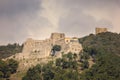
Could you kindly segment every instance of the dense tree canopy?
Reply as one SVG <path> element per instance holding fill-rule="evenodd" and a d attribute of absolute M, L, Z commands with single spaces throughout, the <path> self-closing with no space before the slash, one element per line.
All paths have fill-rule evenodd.
<path fill-rule="evenodd" d="M 0 60 L 0 80 L 5 78 L 9 78 L 11 74 L 15 73 L 18 67 L 18 62 L 12 59 L 10 59 L 6 61 Z"/>
<path fill-rule="evenodd" d="M 22 52 L 23 45 L 20 45 L 16 43 L 12 44 L 9 44 L 5 46 L 6 45 L 0 46 L 0 58 L 5 58 L 15 54 L 16 53 Z"/>
<path fill-rule="evenodd" d="M 95 35 L 92 34 L 83 38 L 79 39 L 80 43 L 82 43 L 82 44 L 84 48 L 84 52 L 88 53 L 94 60 L 95 61 L 95 65 L 91 66 L 93 67 L 89 69 L 82 74 L 81 75 L 81 80 L 120 80 L 120 53 L 120 34 L 113 33 L 107 32 L 106 33 L 102 33 Z"/>
<path fill-rule="evenodd" d="M 102 50 L 100 51 L 104 51 L 104 53 L 110 53 L 120 55 L 120 34 L 108 32 L 104 33 L 100 33 L 96 35 L 90 34 L 90 35 L 79 39 L 79 42 L 83 45 L 84 49 L 88 49 L 92 51 L 93 51 L 97 50 L 96 51 Z M 95 52 L 91 52 L 93 53 Z"/>

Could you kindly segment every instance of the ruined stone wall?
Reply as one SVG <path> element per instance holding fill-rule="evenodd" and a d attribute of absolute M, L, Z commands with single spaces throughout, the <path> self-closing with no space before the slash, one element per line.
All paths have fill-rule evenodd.
<path fill-rule="evenodd" d="M 76 53 L 80 53 L 82 49 L 82 47 L 79 43 L 75 42 L 71 42 L 73 43 L 69 43 L 69 48 L 68 52 Z"/>
<path fill-rule="evenodd" d="M 107 32 L 107 28 L 96 28 L 95 32 L 96 30 L 96 34 L 104 32 Z"/>
<path fill-rule="evenodd" d="M 54 45 L 60 45 L 61 47 L 61 51 L 59 53 L 64 52 L 68 53 L 67 52 L 79 53 L 80 52 L 82 48 L 80 44 L 79 43 L 77 38 L 65 38 L 65 34 L 63 33 L 52 33 L 50 39 L 42 40 L 34 40 L 30 38 L 28 39 L 27 40 L 24 44 L 24 46 L 22 54 L 21 53 L 20 58 L 21 56 L 25 58 L 44 58 L 50 56 L 52 48 Z"/>
<path fill-rule="evenodd" d="M 38 58 L 46 57 L 49 56 L 49 55 L 51 51 L 52 46 L 51 45 L 51 41 L 49 40 L 37 41 L 37 39 L 34 43 L 33 49 L 31 49 L 30 56 Z"/>
<path fill-rule="evenodd" d="M 52 51 L 51 51 L 54 45 L 60 45 L 61 47 L 61 51 L 56 52 L 55 56 L 56 56 L 55 58 L 61 57 L 63 55 L 60 53 L 64 52 L 62 53 L 67 54 L 69 52 L 75 53 L 79 53 L 82 49 L 81 43 L 80 45 L 77 38 L 65 38 L 65 35 L 62 33 L 52 33 L 51 37 L 49 39 L 41 40 L 36 40 L 29 38 L 24 42 L 24 45 L 22 53 L 15 54 L 15 55 L 10 58 L 13 58 L 17 60 L 21 62 L 20 63 L 19 66 L 23 66 L 19 68 L 20 71 L 25 69 L 29 69 L 29 67 L 31 67 L 39 63 L 45 63 L 52 59 L 50 56 L 50 55 Z"/>
<path fill-rule="evenodd" d="M 55 41 L 54 45 L 60 45 L 61 47 L 61 52 L 66 52 L 64 51 L 68 50 L 68 46 L 65 42 L 65 39 L 62 39 Z"/>
<path fill-rule="evenodd" d="M 72 39 L 68 40 L 70 42 L 66 42 L 69 47 L 68 50 L 68 52 L 77 53 L 79 53 L 82 49 L 82 45 L 79 43 L 78 38 L 70 38 Z"/>
<path fill-rule="evenodd" d="M 52 33 L 51 35 L 51 39 L 57 40 L 62 39 L 66 38 L 65 37 L 65 34 L 63 33 Z"/>

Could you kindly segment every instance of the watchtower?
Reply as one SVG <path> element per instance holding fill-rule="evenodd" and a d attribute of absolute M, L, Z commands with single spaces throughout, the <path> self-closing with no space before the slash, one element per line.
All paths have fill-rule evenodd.
<path fill-rule="evenodd" d="M 107 32 L 107 28 L 96 28 L 95 30 L 97 35 L 99 33 Z"/>
<path fill-rule="evenodd" d="M 51 35 L 51 39 L 57 40 L 62 39 L 66 38 L 65 37 L 65 34 L 63 33 L 52 33 Z"/>

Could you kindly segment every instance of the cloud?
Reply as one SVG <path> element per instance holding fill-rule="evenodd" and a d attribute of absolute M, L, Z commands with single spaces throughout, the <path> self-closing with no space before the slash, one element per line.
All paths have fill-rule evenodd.
<path fill-rule="evenodd" d="M 109 28 L 109 30 L 116 32 L 120 32 L 120 23 L 119 25 L 120 17 L 120 10 L 119 12 L 120 6 L 120 0 L 0 0 L 0 44 L 4 44 L 16 42 L 22 43 L 26 38 L 31 37 L 35 39 L 42 39 L 49 38 L 50 34 L 53 32 L 63 32 L 67 34 L 67 36 L 77 36 L 79 37 L 87 35 L 90 33 L 94 33 L 95 26 L 96 27 L 105 27 Z"/>
<path fill-rule="evenodd" d="M 32 19 L 36 19 L 34 18 L 38 16 L 36 16 L 38 11 L 40 12 L 42 8 L 43 7 L 40 7 L 41 2 L 39 1 L 41 0 L 0 0 L 0 35 L 1 39 L 0 40 L 0 44 L 5 44 L 13 42 L 22 42 L 28 35 L 28 27 L 29 27 L 28 25 Z"/>
<path fill-rule="evenodd" d="M 60 5 L 59 4 L 57 1 L 59 0 L 53 0 L 47 1 L 49 0 L 43 0 L 42 6 L 44 10 L 43 10 L 41 15 L 46 18 L 46 19 L 50 21 L 51 24 L 52 22 L 53 30 L 54 28 L 56 31 L 59 26 L 59 21 L 60 17 L 62 17 L 65 12 L 64 8 Z"/>
<path fill-rule="evenodd" d="M 110 0 L 109 2 L 106 0 L 102 1 L 92 0 L 84 0 L 86 1 L 78 0 L 73 0 L 75 1 L 71 0 L 67 1 L 61 0 L 64 2 L 61 2 L 61 3 L 65 5 L 63 5 L 65 10 L 67 10 L 67 16 L 64 16 L 64 17 L 60 19 L 60 23 L 59 23 L 60 25 L 59 30 L 60 30 L 67 33 L 68 35 L 72 35 L 72 36 L 76 35 L 80 37 L 81 36 L 88 35 L 86 34 L 93 33 L 96 26 L 97 27 L 106 27 L 110 29 L 113 29 L 113 21 L 112 21 L 106 18 L 109 17 L 110 19 L 111 15 L 115 15 L 109 13 L 113 11 L 109 9 L 112 8 L 115 4 L 116 6 L 115 1 L 111 7 L 112 2 Z M 58 3 L 60 4 L 60 2 Z M 104 16 L 101 16 L 102 15 Z"/>
<path fill-rule="evenodd" d="M 40 5 L 41 1 L 39 0 L 1 0 L 0 3 L 0 18 L 1 16 L 5 17 L 6 15 L 6 17 L 15 16 L 16 14 L 16 16 L 21 14 L 24 13 L 29 14 L 35 12 L 37 10 L 42 10 L 38 8 L 40 8 Z"/>

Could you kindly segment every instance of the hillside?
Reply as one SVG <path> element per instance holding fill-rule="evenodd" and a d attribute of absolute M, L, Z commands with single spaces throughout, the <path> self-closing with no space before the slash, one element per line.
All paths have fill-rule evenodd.
<path fill-rule="evenodd" d="M 93 59 L 95 63 L 95 65 L 91 66 L 93 67 L 89 69 L 82 74 L 81 75 L 81 80 L 120 80 L 120 53 L 120 34 L 119 34 L 108 32 L 104 33 L 101 33 L 96 35 L 90 34 L 90 35 L 83 38 L 81 38 L 79 39 L 80 43 L 82 43 L 85 52 L 89 53 L 89 54 Z"/>
<path fill-rule="evenodd" d="M 120 59 L 119 54 L 120 56 L 120 34 L 119 34 L 108 32 L 105 33 L 101 33 L 97 35 L 90 34 L 90 35 L 79 39 L 80 42 L 83 46 L 83 51 L 79 54 L 71 53 L 65 54 L 64 53 L 62 58 L 59 58 L 54 61 L 52 61 L 48 63 L 45 65 L 40 65 L 40 64 L 34 67 L 29 69 L 26 74 L 23 78 L 22 80 L 60 80 L 58 79 L 65 80 L 120 80 Z M 94 62 L 95 63 L 91 65 L 93 67 L 90 67 L 90 61 Z M 34 76 L 31 76 L 32 75 Z"/>
<path fill-rule="evenodd" d="M 98 51 L 102 50 L 106 52 L 103 53 L 110 53 L 118 55 L 120 55 L 120 34 L 108 32 L 104 33 L 101 33 L 96 35 L 90 34 L 90 35 L 79 39 L 79 41 L 82 45 L 84 48 L 84 49 L 88 48 L 89 49 L 100 50 Z"/>
<path fill-rule="evenodd" d="M 16 73 L 18 66 L 18 62 L 17 61 L 12 59 L 9 59 L 5 61 L 4 60 L 0 60 L 0 80 L 9 80 L 9 78 L 12 74 Z"/>
<path fill-rule="evenodd" d="M 44 64 L 39 64 L 33 67 L 29 68 L 27 72 L 17 72 L 17 74 L 16 75 L 12 75 L 13 80 L 16 78 L 20 77 L 19 79 L 26 80 L 60 80 L 58 79 L 65 80 L 120 80 L 120 44 L 120 34 L 108 32 L 104 33 L 101 33 L 96 35 L 92 34 L 89 35 L 82 38 L 79 38 L 79 42 L 81 43 L 83 47 L 83 51 L 78 54 L 69 52 L 70 53 L 61 53 L 62 55 L 62 57 L 55 60 L 55 56 L 52 56 L 50 61 L 48 63 Z M 16 51 L 16 47 L 15 47 L 11 49 L 12 45 L 9 50 L 9 48 L 4 48 L 5 51 L 9 51 L 10 50 L 14 55 L 14 51 Z M 21 50 L 21 47 L 19 47 L 17 51 Z M 8 56 L 8 54 L 5 55 Z M 14 76 L 15 78 L 13 78 Z"/>
<path fill-rule="evenodd" d="M 0 46 L 0 59 L 5 58 L 6 58 L 20 52 L 22 52 L 22 48 L 23 46 L 16 43 L 12 44 L 11 44 Z"/>

